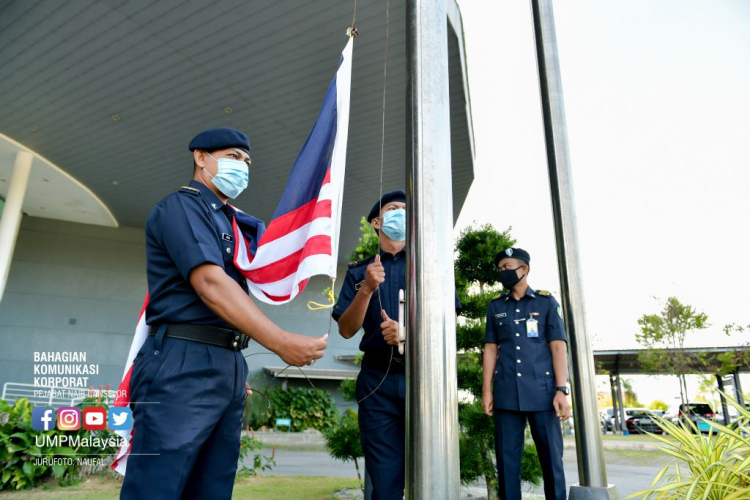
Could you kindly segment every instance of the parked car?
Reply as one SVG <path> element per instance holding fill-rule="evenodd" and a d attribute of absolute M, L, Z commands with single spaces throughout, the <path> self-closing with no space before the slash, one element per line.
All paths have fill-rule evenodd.
<path fill-rule="evenodd" d="M 655 414 L 653 410 L 639 408 L 641 409 L 629 409 L 625 408 L 625 419 L 626 427 L 629 433 L 634 434 L 649 432 L 655 434 L 662 434 L 663 430 L 654 422 L 653 418 Z"/>
<path fill-rule="evenodd" d="M 699 432 L 709 432 L 711 427 L 711 423 L 715 421 L 716 414 L 708 403 L 689 403 L 679 405 L 678 414 L 677 418 L 679 422 L 684 422 L 688 419 L 694 423 Z"/>
<path fill-rule="evenodd" d="M 600 410 L 600 422 L 602 433 L 605 433 L 613 431 L 614 423 L 614 411 L 613 407 L 608 407 Z"/>

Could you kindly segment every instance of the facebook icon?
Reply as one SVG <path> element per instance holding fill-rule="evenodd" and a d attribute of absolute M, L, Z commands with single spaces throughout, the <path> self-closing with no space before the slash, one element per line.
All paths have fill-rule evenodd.
<path fill-rule="evenodd" d="M 55 412 L 54 408 L 48 407 L 34 407 L 32 410 L 32 428 L 35 430 L 40 430 L 44 431 L 53 430 L 55 427 L 55 417 L 54 419 Z"/>

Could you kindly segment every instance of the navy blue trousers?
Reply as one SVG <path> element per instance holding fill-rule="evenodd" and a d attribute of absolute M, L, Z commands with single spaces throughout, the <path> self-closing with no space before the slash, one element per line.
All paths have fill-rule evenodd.
<path fill-rule="evenodd" d="M 237 469 L 245 394 L 245 383 L 249 371 L 241 352 L 181 339 L 163 338 L 158 335 L 147 339 L 137 356 L 131 376 L 131 406 L 134 422 L 132 445 L 120 498 L 129 500 L 156 499 L 230 499 Z"/>
<path fill-rule="evenodd" d="M 356 383 L 356 400 L 363 400 L 359 404 L 359 418 L 360 434 L 367 472 L 369 473 L 373 489 L 371 500 L 402 500 L 404 496 L 405 480 L 405 374 L 390 374 L 386 377 L 384 372 L 370 368 L 362 367 Z M 382 380 L 382 385 L 366 399 L 362 399 L 378 387 Z"/>
<path fill-rule="evenodd" d="M 503 410 L 494 408 L 496 460 L 498 472 L 499 496 L 500 500 L 521 500 L 521 458 L 524 445 L 525 428 L 528 421 L 539 458 L 543 474 L 545 500 L 566 500 L 566 486 L 562 459 L 563 451 L 561 424 L 554 411 L 525 412 Z"/>

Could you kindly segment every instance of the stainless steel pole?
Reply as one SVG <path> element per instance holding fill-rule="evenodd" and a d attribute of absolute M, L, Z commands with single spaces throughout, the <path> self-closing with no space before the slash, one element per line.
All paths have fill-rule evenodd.
<path fill-rule="evenodd" d="M 407 166 L 406 178 L 408 221 L 407 315 L 408 323 L 406 350 L 407 362 L 406 499 L 460 498 L 458 447 L 456 354 L 452 222 L 452 204 L 447 19 L 445 0 L 407 0 Z"/>
<path fill-rule="evenodd" d="M 579 484 L 571 487 L 570 498 L 620 498 L 615 488 L 608 486 L 597 414 L 597 394 L 593 356 L 585 326 L 585 314 L 578 249 L 573 193 L 562 86 L 557 47 L 552 0 L 531 0 L 548 164 L 562 298 L 570 351 L 574 418 L 579 477 Z"/>

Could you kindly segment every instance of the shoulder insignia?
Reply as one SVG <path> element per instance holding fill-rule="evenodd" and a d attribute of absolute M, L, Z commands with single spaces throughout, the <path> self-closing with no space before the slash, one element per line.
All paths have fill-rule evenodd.
<path fill-rule="evenodd" d="M 199 195 L 201 191 L 197 189 L 189 186 L 182 186 L 178 192 L 182 192 L 194 195 Z"/>
<path fill-rule="evenodd" d="M 546 290 L 539 290 L 535 293 L 540 296 L 551 296 L 551 292 L 550 292 Z"/>
<path fill-rule="evenodd" d="M 508 295 L 502 293 L 495 296 L 490 300 L 492 301 L 497 300 L 506 296 Z"/>
<path fill-rule="evenodd" d="M 348 266 L 349 269 L 351 269 L 367 263 L 369 263 L 367 262 L 375 256 L 373 255 L 374 256 L 370 256 L 363 259 L 352 261 Z"/>

